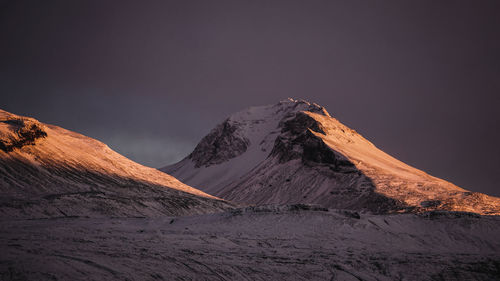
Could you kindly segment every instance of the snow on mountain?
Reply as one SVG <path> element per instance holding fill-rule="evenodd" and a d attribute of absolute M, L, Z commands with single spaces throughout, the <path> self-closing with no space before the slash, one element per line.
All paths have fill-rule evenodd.
<path fill-rule="evenodd" d="M 215 196 L 240 203 L 257 204 L 310 203 L 320 204 L 327 207 L 366 210 L 378 213 L 397 212 L 421 212 L 431 210 L 446 210 L 474 212 L 482 214 L 500 214 L 500 198 L 468 191 L 409 166 L 380 150 L 358 133 L 342 124 L 319 105 L 301 100 L 288 99 L 273 105 L 251 107 L 232 115 L 203 138 L 191 154 L 181 161 L 160 169 L 188 184 Z"/>
<path fill-rule="evenodd" d="M 0 217 L 20 217 L 95 216 L 144 216 L 192 214 L 219 211 L 227 208 L 230 204 L 184 184 L 173 177 L 157 170 L 140 165 L 115 152 L 101 142 L 53 125 L 44 124 L 32 118 L 19 116 L 0 110 Z"/>

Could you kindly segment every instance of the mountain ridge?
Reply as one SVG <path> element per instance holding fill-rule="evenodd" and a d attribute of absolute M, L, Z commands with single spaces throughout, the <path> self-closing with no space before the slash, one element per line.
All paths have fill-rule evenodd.
<path fill-rule="evenodd" d="M 223 210 L 231 204 L 186 185 L 171 176 L 151 168 L 140 165 L 115 152 L 102 142 L 56 126 L 42 123 L 32 118 L 20 116 L 0 110 L 0 216 L 23 217 L 86 216 L 153 216 L 166 214 L 175 215 L 201 213 Z"/>

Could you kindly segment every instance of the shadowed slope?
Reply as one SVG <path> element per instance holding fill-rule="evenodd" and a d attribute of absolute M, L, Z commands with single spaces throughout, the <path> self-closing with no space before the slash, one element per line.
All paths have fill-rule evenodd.
<path fill-rule="evenodd" d="M 176 215 L 212 212 L 227 208 L 229 204 L 205 193 L 182 183 L 173 177 L 153 169 L 138 164 L 113 151 L 101 142 L 55 126 L 43 124 L 34 119 L 15 115 L 0 110 L 0 215 L 13 217 L 93 216 L 135 216 Z"/>

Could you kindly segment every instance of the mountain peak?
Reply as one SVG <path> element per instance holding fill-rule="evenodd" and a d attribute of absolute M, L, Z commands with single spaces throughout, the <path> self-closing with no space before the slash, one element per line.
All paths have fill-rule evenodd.
<path fill-rule="evenodd" d="M 377 212 L 417 212 L 431 210 L 471 211 L 483 214 L 500 214 L 500 198 L 469 192 L 443 180 L 433 177 L 394 158 L 379 149 L 356 132 L 329 115 L 324 107 L 302 100 L 289 98 L 272 105 L 251 107 L 233 114 L 204 137 L 189 156 L 180 162 L 161 169 L 185 182 L 210 194 L 239 203 L 262 204 L 308 203 L 319 204 L 327 207 L 344 208 Z"/>
<path fill-rule="evenodd" d="M 259 151 L 264 152 L 272 150 L 271 146 L 274 135 L 280 132 L 276 131 L 283 126 L 279 124 L 295 117 L 297 113 L 304 112 L 310 112 L 330 117 L 325 108 L 314 103 L 310 103 L 304 100 L 297 100 L 289 98 L 275 104 L 262 106 L 256 106 L 248 108 L 233 114 L 212 130 L 208 135 L 204 137 L 188 157 L 194 162 L 196 167 L 207 166 L 221 163 L 245 153 L 250 146 L 254 145 L 259 146 Z"/>
<path fill-rule="evenodd" d="M 290 97 L 286 99 L 279 102 L 278 104 L 289 105 L 293 105 L 291 106 L 297 108 L 300 110 L 308 111 L 313 112 L 320 113 L 326 116 L 330 117 L 330 115 L 324 107 L 319 105 L 318 104 L 309 102 L 303 99 L 298 99 L 290 98 Z M 303 106 L 306 108 L 301 108 L 301 106 Z"/>

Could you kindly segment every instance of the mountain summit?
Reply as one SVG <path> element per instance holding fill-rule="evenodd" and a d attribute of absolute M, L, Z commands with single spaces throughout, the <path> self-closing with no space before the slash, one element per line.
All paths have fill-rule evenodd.
<path fill-rule="evenodd" d="M 324 107 L 302 100 L 288 99 L 273 105 L 251 107 L 232 115 L 203 138 L 191 154 L 181 161 L 160 169 L 188 184 L 218 197 L 239 203 L 256 204 L 313 203 L 328 207 L 370 211 L 375 213 L 418 212 L 433 210 L 465 211 L 483 214 L 500 214 L 500 198 L 465 190 L 443 180 L 433 177 L 394 158 L 382 151 L 355 131 L 347 127 L 331 116 Z"/>
<path fill-rule="evenodd" d="M 32 118 L 23 117 L 0 110 L 0 218 L 10 217 L 19 218 L 65 217 L 76 216 L 116 216 L 125 217 L 192 214 L 218 211 L 226 209 L 230 204 L 184 184 L 173 177 L 157 170 L 140 165 L 115 152 L 101 142 L 56 126 L 44 124 Z"/>

